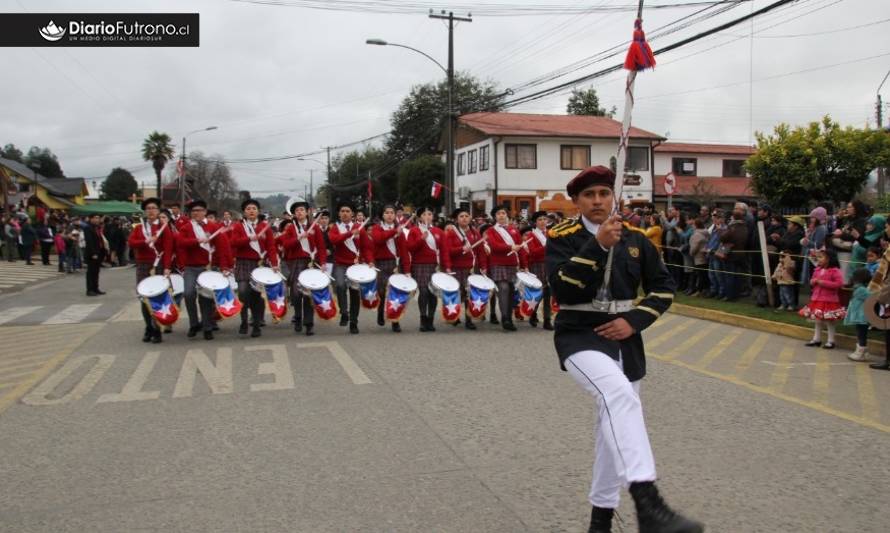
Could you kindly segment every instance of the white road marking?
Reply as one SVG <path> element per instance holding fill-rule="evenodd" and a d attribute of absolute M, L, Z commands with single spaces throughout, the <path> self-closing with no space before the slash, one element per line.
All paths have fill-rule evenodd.
<path fill-rule="evenodd" d="M 328 349 L 352 381 L 357 385 L 373 383 L 340 344 L 335 341 L 331 342 L 301 343 L 296 346 L 299 348 L 312 348 L 319 347 Z"/>
<path fill-rule="evenodd" d="M 192 396 L 197 373 L 201 373 L 211 390 L 213 394 L 233 393 L 232 360 L 232 348 L 219 347 L 217 351 L 217 365 L 213 364 L 203 350 L 199 349 L 188 350 L 182 368 L 173 393 L 173 398 L 188 397 Z"/>
<path fill-rule="evenodd" d="M 155 351 L 146 353 L 134 372 L 128 380 L 120 393 L 111 393 L 102 395 L 98 398 L 97 403 L 113 402 L 136 401 L 158 399 L 160 396 L 160 391 L 142 391 L 142 389 L 155 366 L 160 356 L 160 352 Z"/>
<path fill-rule="evenodd" d="M 260 375 L 265 375 L 269 374 L 274 375 L 274 381 L 270 383 L 265 383 L 251 384 L 249 389 L 253 392 L 293 389 L 295 386 L 294 376 L 289 361 L 288 353 L 285 345 L 272 345 L 250 346 L 245 347 L 245 351 L 249 352 L 260 351 L 271 351 L 273 362 L 264 362 L 259 364 L 257 374 Z"/>
<path fill-rule="evenodd" d="M 67 307 L 59 313 L 43 322 L 44 325 L 69 324 L 78 323 L 84 321 L 86 317 L 100 307 L 103 304 L 75 304 Z"/>
<path fill-rule="evenodd" d="M 110 354 L 98 354 L 100 355 L 79 356 L 68 360 L 65 365 L 36 387 L 21 400 L 24 404 L 34 406 L 44 406 L 68 403 L 81 398 L 91 391 L 115 360 L 115 356 Z M 92 367 L 71 390 L 61 396 L 54 398 L 48 397 L 54 392 L 56 388 L 78 369 L 85 364 L 95 360 Z"/>
<path fill-rule="evenodd" d="M 24 306 L 22 307 L 15 307 L 0 311 L 0 325 L 10 322 L 22 316 L 29 314 L 42 308 L 42 306 Z"/>
<path fill-rule="evenodd" d="M 789 368 L 793 368 L 801 366 L 815 366 L 819 363 L 813 362 L 787 363 L 783 363 L 772 361 L 761 361 L 761 363 L 772 366 Z M 826 363 L 830 366 L 853 366 L 858 364 L 854 362 L 836 362 L 834 363 Z"/>

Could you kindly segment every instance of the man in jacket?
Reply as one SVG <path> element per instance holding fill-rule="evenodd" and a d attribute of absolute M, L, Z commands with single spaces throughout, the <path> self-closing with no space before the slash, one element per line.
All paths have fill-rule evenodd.
<path fill-rule="evenodd" d="M 739 289 L 742 285 L 739 279 L 740 275 L 747 274 L 745 264 L 748 260 L 746 254 L 746 248 L 748 241 L 748 228 L 746 220 L 747 209 L 737 204 L 732 213 L 732 218 L 726 230 L 719 240 L 727 255 L 724 264 L 724 279 L 726 294 L 723 299 L 727 301 L 735 301 L 739 295 Z"/>
<path fill-rule="evenodd" d="M 87 296 L 96 296 L 106 294 L 99 289 L 99 275 L 102 262 L 107 252 L 105 243 L 105 239 L 102 233 L 101 222 L 101 215 L 94 213 L 88 216 L 88 225 L 84 227 L 85 251 L 85 257 L 87 265 L 86 284 Z"/>

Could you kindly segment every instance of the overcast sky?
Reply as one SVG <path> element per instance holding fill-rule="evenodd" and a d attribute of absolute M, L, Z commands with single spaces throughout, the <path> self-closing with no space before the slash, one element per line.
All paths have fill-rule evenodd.
<path fill-rule="evenodd" d="M 13 143 L 25 151 L 32 145 L 48 146 L 57 154 L 67 176 L 103 177 L 115 166 L 130 168 L 140 181 L 153 182 L 153 173 L 140 156 L 140 142 L 152 129 L 169 133 L 179 147 L 183 133 L 213 125 L 219 130 L 190 135 L 187 148 L 234 159 L 302 153 L 366 138 L 389 130 L 389 116 L 413 85 L 440 80 L 443 73 L 424 57 L 404 49 L 365 45 L 366 38 L 376 37 L 422 49 L 444 64 L 447 60 L 447 26 L 422 14 L 375 14 L 263 5 L 223 0 L 82 1 L 0 0 L 2 12 L 200 12 L 200 48 L 4 48 L 5 81 L 0 87 L 0 144 Z M 746 144 L 751 140 L 750 114 L 753 110 L 753 129 L 770 131 L 777 122 L 806 123 L 828 113 L 845 125 L 874 125 L 875 93 L 890 65 L 890 4 L 883 0 L 801 0 L 754 22 L 752 77 L 750 23 L 658 57 L 658 69 L 638 76 L 633 124 L 676 140 Z M 472 23 L 461 23 L 455 30 L 455 67 L 508 89 L 630 39 L 634 13 L 624 12 L 510 17 L 474 15 Z M 289 160 L 270 163 L 231 165 L 240 186 L 261 196 L 274 192 L 302 191 L 314 167 L 316 187 L 323 178 L 318 162 Z M 612 6 L 633 4 L 632 0 L 461 0 L 461 5 L 485 6 L 492 3 Z M 751 11 L 750 2 L 725 14 L 651 43 L 655 49 Z M 623 71 L 593 82 L 605 105 L 623 107 Z M 703 8 L 699 6 L 644 11 L 644 27 L 650 30 Z M 567 95 L 561 94 L 513 108 L 512 112 L 564 113 Z M 613 64 L 613 58 L 556 81 L 563 81 Z M 647 6 L 682 3 L 690 0 L 651 0 Z M 749 78 L 753 77 L 753 109 L 749 105 Z M 774 0 L 756 0 L 755 10 Z M 890 101 L 890 81 L 882 91 Z"/>

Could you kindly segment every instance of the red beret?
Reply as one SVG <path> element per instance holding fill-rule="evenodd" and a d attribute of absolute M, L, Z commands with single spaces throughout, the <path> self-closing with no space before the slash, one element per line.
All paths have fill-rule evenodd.
<path fill-rule="evenodd" d="M 589 187 L 595 185 L 605 186 L 614 189 L 615 179 L 615 175 L 610 168 L 600 165 L 585 168 L 567 184 L 567 191 L 570 197 L 576 196 Z"/>

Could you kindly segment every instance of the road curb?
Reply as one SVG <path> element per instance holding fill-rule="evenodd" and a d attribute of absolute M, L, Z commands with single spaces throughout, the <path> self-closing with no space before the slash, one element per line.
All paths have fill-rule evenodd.
<path fill-rule="evenodd" d="M 766 332 L 807 341 L 813 338 L 813 328 L 772 321 L 739 315 L 711 309 L 700 308 L 683 304 L 673 303 L 669 310 L 676 314 L 689 317 L 717 322 L 742 328 Z M 856 338 L 848 335 L 838 334 L 836 338 L 837 347 L 853 350 L 856 346 Z M 885 343 L 871 339 L 868 342 L 868 349 L 871 354 L 881 356 L 885 353 Z"/>

